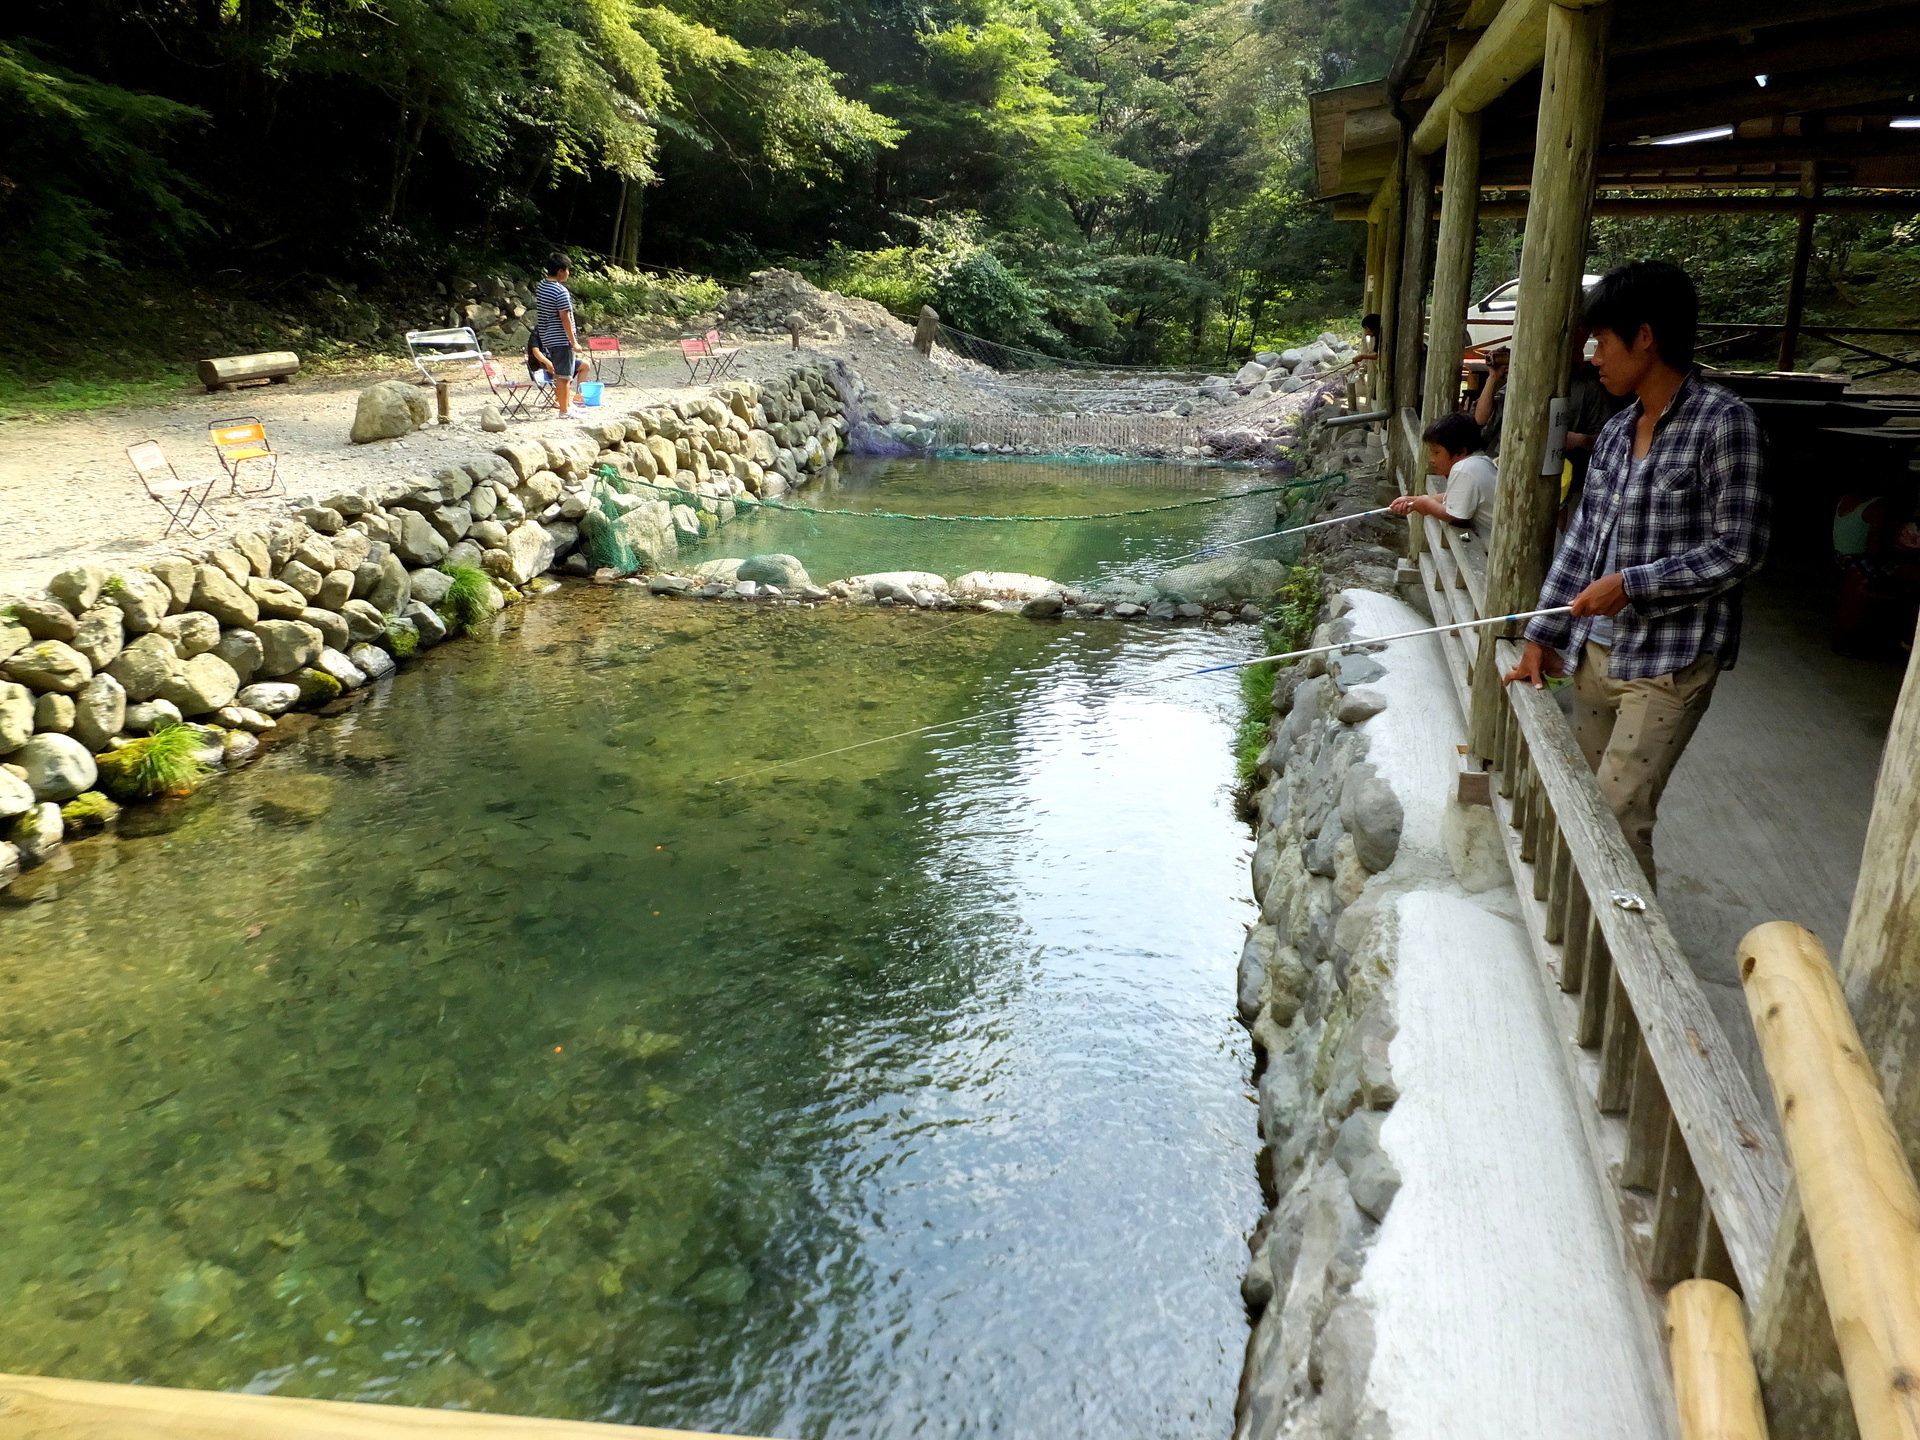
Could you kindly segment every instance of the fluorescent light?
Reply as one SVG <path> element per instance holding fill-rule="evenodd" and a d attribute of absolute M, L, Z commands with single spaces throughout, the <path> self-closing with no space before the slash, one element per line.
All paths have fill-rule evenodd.
<path fill-rule="evenodd" d="M 1733 126 L 1727 125 L 1652 138 L 1649 143 L 1656 145 L 1679 145 L 1730 137 L 1735 133 Z"/>
<path fill-rule="evenodd" d="M 1757 74 L 1753 77 L 1759 87 L 1764 88 L 1767 86 L 1769 77 L 1767 74 Z"/>
<path fill-rule="evenodd" d="M 1890 128 L 1899 129 L 1920 129 L 1920 116 L 1894 117 L 1890 122 Z"/>

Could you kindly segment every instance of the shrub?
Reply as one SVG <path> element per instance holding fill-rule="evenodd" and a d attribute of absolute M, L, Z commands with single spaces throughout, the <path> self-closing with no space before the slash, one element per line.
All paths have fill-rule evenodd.
<path fill-rule="evenodd" d="M 442 568 L 453 582 L 439 606 L 439 612 L 453 633 L 466 633 L 482 623 L 491 613 L 490 595 L 491 582 L 483 571 L 476 567 L 465 565 L 454 565 Z"/>

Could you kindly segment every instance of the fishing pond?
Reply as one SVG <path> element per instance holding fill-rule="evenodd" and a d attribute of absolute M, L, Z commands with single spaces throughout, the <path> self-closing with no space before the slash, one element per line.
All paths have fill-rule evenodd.
<path fill-rule="evenodd" d="M 0 1369 L 80 1378 L 478 1409 L 781 1437 L 1226 1436 L 1248 1331 L 1237 1287 L 1259 1199 L 1248 1040 L 1233 1016 L 1250 840 L 1231 812 L 1237 675 L 1119 686 L 1258 654 L 1259 628 L 1030 621 L 1015 615 L 666 600 L 634 588 L 577 585 L 506 612 L 497 629 L 429 652 L 344 715 L 322 720 L 188 799 L 129 813 L 126 834 L 70 846 L 73 862 L 0 910 L 0 1227 Z M 850 519 L 763 516 L 720 532 L 711 554 L 754 554 L 769 529 L 821 579 L 880 568 L 1028 570 L 1080 585 L 1153 574 L 1154 561 L 1272 527 L 1271 495 L 1079 527 L 924 523 L 914 552 L 872 556 Z M 902 512 L 1092 514 L 1259 486 L 1256 474 L 1188 468 L 913 461 L 851 466 L 809 503 Z M 863 742 L 998 709 L 1011 712 L 942 732 Z"/>

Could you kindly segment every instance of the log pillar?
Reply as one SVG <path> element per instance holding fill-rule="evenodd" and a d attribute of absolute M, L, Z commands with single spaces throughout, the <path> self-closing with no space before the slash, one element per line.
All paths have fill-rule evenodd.
<path fill-rule="evenodd" d="M 1461 362 L 1466 342 L 1466 310 L 1470 300 L 1478 209 L 1481 114 L 1454 112 L 1449 120 L 1429 327 L 1430 335 L 1422 409 L 1423 423 L 1430 424 L 1456 406 Z"/>
<path fill-rule="evenodd" d="M 1801 201 L 1786 310 L 1776 368 L 1781 371 L 1793 371 L 1796 362 L 1799 334 L 1803 319 L 1808 271 L 1817 215 L 1815 203 L 1818 195 L 1818 163 L 1814 161 L 1803 161 L 1799 192 Z"/>
<path fill-rule="evenodd" d="M 1540 475 L 1548 443 L 1550 401 L 1565 393 L 1569 377 L 1571 333 L 1579 302 L 1592 201 L 1594 167 L 1604 101 L 1610 4 L 1578 9 L 1549 4 L 1529 207 L 1525 230 L 1495 512 L 1486 577 L 1486 609 L 1490 615 L 1534 608 L 1546 572 L 1559 496 L 1558 476 Z M 1474 669 L 1471 732 L 1472 753 L 1489 760 L 1497 755 L 1495 723 L 1504 702 L 1493 644 L 1482 644 Z"/>
<path fill-rule="evenodd" d="M 1885 747 L 1838 975 L 1868 1059 L 1880 1080 L 1893 1130 L 1900 1138 L 1909 1164 L 1920 1168 L 1920 667 L 1908 668 Z M 1828 1311 L 1814 1267 L 1812 1249 L 1797 1192 L 1791 1192 L 1782 1215 L 1766 1286 L 1753 1305 L 1752 1335 L 1768 1411 L 1775 1433 L 1813 1440 L 1852 1440 L 1857 1433 Z"/>
<path fill-rule="evenodd" d="M 1425 303 L 1431 274 L 1433 221 L 1432 204 L 1432 157 L 1408 147 L 1403 151 L 1402 197 L 1403 233 L 1399 279 L 1395 301 L 1397 316 L 1393 369 L 1394 408 L 1417 406 L 1422 392 Z"/>
<path fill-rule="evenodd" d="M 1378 408 L 1391 409 L 1393 404 L 1393 358 L 1399 333 L 1397 295 L 1403 237 L 1401 168 L 1397 162 L 1375 201 L 1382 238 L 1380 274 L 1380 308 L 1382 332 L 1376 370 L 1378 390 L 1376 401 Z M 1389 432 L 1389 452 L 1392 448 L 1391 426 Z"/>

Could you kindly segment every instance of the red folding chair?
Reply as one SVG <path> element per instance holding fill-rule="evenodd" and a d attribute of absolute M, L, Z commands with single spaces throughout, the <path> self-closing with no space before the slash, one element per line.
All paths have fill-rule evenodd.
<path fill-rule="evenodd" d="M 678 341 L 682 357 L 689 370 L 689 384 L 699 383 L 701 368 L 712 360 L 706 343 L 702 338 L 691 336 L 684 336 Z"/>
<path fill-rule="evenodd" d="M 278 457 L 267 438 L 262 422 L 256 417 L 237 417 L 213 423 L 209 428 L 209 438 L 229 479 L 231 493 L 249 498 L 267 495 L 279 486 Z M 243 472 L 251 476 L 265 469 L 266 480 L 255 488 L 242 487 L 241 480 Z"/>
<path fill-rule="evenodd" d="M 219 520 L 204 515 L 204 507 L 219 476 L 211 476 L 203 482 L 181 478 L 157 441 L 148 440 L 126 448 L 126 454 L 150 497 L 168 511 L 168 522 L 162 534 L 163 541 L 176 526 L 197 539 L 219 529 Z M 205 531 L 197 531 L 194 524 L 203 519 L 208 522 Z"/>
<path fill-rule="evenodd" d="M 512 379 L 498 361 L 488 358 L 481 362 L 482 372 L 491 392 L 502 409 L 503 419 L 532 419 L 534 408 L 550 408 L 553 403 L 553 388 L 550 381 Z"/>
<path fill-rule="evenodd" d="M 594 377 L 606 384 L 616 386 L 624 384 L 624 358 L 619 337 L 611 335 L 589 337 L 587 341 L 588 358 L 592 366 Z"/>
<path fill-rule="evenodd" d="M 728 375 L 733 369 L 742 348 L 738 346 L 727 347 L 722 342 L 722 338 L 717 330 L 709 330 L 705 337 L 706 350 L 712 362 L 709 369 L 708 382 L 711 383 Z"/>

